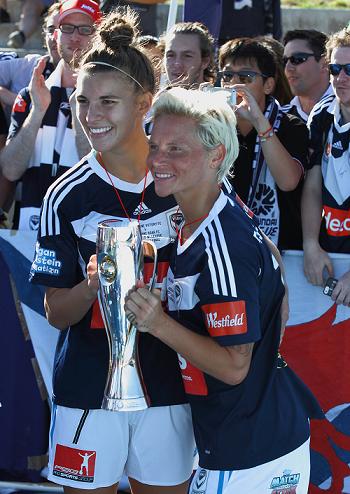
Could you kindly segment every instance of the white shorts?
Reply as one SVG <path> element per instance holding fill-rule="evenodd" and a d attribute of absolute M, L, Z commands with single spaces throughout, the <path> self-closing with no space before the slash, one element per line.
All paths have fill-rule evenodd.
<path fill-rule="evenodd" d="M 308 440 L 293 451 L 277 459 L 249 469 L 230 471 L 219 471 L 209 470 L 199 467 L 192 481 L 189 494 L 278 494 L 284 492 L 291 494 L 307 494 L 309 485 L 310 469 L 310 441 Z"/>
<path fill-rule="evenodd" d="M 172 406 L 152 407 L 142 411 L 130 412 L 115 412 L 103 410 L 82 410 L 53 405 L 51 420 L 49 454 L 49 470 L 48 479 L 58 484 L 83 489 L 93 489 L 110 486 L 119 482 L 124 471 L 127 476 L 147 485 L 168 486 L 181 484 L 191 477 L 193 466 L 193 455 L 195 446 L 189 404 Z"/>

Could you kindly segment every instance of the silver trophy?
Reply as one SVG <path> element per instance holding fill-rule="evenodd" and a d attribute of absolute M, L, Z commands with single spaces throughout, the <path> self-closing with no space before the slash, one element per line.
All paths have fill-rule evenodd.
<path fill-rule="evenodd" d="M 124 302 L 127 292 L 135 285 L 137 280 L 143 278 L 143 272 L 144 256 L 151 257 L 154 263 L 153 273 L 148 287 L 152 289 L 155 280 L 157 264 L 157 253 L 155 245 L 151 242 L 142 240 L 141 231 L 137 221 L 110 219 L 99 223 L 97 233 L 97 259 L 99 283 L 99 301 L 109 343 L 109 371 L 102 404 L 102 409 L 117 411 L 134 411 L 148 408 L 148 400 L 144 392 L 142 384 L 142 377 L 139 365 L 137 351 L 137 329 L 128 321 L 124 308 Z"/>

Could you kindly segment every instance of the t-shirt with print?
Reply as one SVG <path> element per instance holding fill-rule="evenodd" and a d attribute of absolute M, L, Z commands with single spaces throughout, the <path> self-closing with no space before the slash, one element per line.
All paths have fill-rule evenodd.
<path fill-rule="evenodd" d="M 310 166 L 321 166 L 322 176 L 322 204 L 324 213 L 321 224 L 320 233 L 320 246 L 328 252 L 350 254 L 350 122 L 346 123 L 343 122 L 338 102 L 335 96 L 330 96 L 315 106 L 310 116 L 308 124 L 310 131 L 310 146 L 312 150 L 310 161 Z"/>
<path fill-rule="evenodd" d="M 238 385 L 229 385 L 201 371 L 180 355 L 179 360 L 185 387 L 192 411 L 196 443 L 199 451 L 199 466 L 214 470 L 247 469 L 275 459 L 290 452 L 302 444 L 309 436 L 309 417 L 322 417 L 322 412 L 314 397 L 278 354 L 281 327 L 280 310 L 284 292 L 280 271 L 258 229 L 233 199 L 221 193 L 209 214 L 190 238 L 182 245 L 177 244 L 177 252 L 171 259 L 167 282 L 169 315 L 189 330 L 204 336 L 211 336 L 220 346 L 228 346 L 254 343 L 251 365 L 246 378 Z"/>
<path fill-rule="evenodd" d="M 68 171 L 50 187 L 45 197 L 41 213 L 36 252 L 31 271 L 31 281 L 48 287 L 71 288 L 86 278 L 86 267 L 90 258 L 96 251 L 96 235 L 98 223 L 109 218 L 125 218 L 125 214 L 105 171 L 92 152 L 79 163 Z M 85 409 L 96 409 L 101 407 L 107 375 L 109 356 L 108 343 L 97 300 L 81 321 L 60 332 L 55 357 L 53 376 L 53 399 L 55 403 L 69 407 Z M 129 215 L 136 220 L 140 215 L 141 230 L 150 237 L 162 239 L 158 246 L 158 277 L 156 286 L 160 289 L 168 268 L 170 237 L 176 236 L 176 229 L 181 217 L 173 197 L 162 199 L 156 196 L 152 176 L 148 173 L 146 179 L 135 185 L 110 176 Z M 184 403 L 185 399 L 176 353 L 152 336 L 141 333 L 139 337 L 139 357 L 144 383 L 152 407 Z"/>
<path fill-rule="evenodd" d="M 287 249 L 302 250 L 301 208 L 300 205 L 303 181 L 302 179 L 294 191 L 287 192 L 281 191 L 277 186 L 277 195 L 280 214 L 280 224 L 278 245 L 279 249 Z M 280 125 L 276 134 L 282 144 L 291 155 L 291 156 L 299 161 L 304 171 L 308 168 L 308 132 L 304 123 L 297 117 L 284 113 L 281 119 Z M 252 207 L 248 202 L 249 191 L 253 180 L 253 166 L 254 152 L 257 134 L 253 128 L 245 137 L 238 132 L 240 148 L 239 155 L 234 165 L 234 176 L 231 181 L 236 191 L 243 201 L 250 207 Z M 269 235 L 269 228 L 267 227 L 263 230 L 268 237 Z M 266 192 L 267 208 L 268 206 L 268 192 Z M 259 217 L 263 218 L 264 214 L 262 211 Z"/>

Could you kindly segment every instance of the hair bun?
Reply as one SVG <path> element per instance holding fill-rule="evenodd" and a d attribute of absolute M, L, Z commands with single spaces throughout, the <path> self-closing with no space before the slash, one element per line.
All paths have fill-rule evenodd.
<path fill-rule="evenodd" d="M 106 46 L 112 49 L 116 49 L 120 47 L 124 47 L 126 48 L 135 43 L 135 41 L 139 34 L 137 26 L 139 21 L 138 15 L 133 10 L 129 8 L 118 8 L 114 10 L 104 18 L 98 27 L 96 34 Z"/>

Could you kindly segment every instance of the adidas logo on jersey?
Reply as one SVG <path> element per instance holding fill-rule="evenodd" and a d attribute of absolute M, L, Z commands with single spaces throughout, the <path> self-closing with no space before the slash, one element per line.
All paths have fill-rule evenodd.
<path fill-rule="evenodd" d="M 341 141 L 338 141 L 332 144 L 332 146 L 333 148 L 338 149 L 342 151 L 343 151 L 343 147 Z"/>
<path fill-rule="evenodd" d="M 148 208 L 144 202 L 141 202 L 135 210 L 134 209 L 133 215 L 136 216 L 140 214 L 147 214 L 152 212 L 152 210 Z"/>

